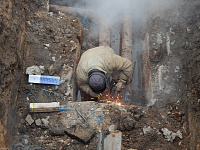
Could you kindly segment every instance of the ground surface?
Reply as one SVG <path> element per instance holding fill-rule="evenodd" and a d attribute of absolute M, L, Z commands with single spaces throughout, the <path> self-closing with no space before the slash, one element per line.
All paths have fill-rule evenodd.
<path fill-rule="evenodd" d="M 63 118 L 74 115 L 66 112 L 58 113 L 31 113 L 33 120 L 44 119 L 42 125 L 28 124 L 25 119 L 29 113 L 29 103 L 37 101 L 40 102 L 50 102 L 57 101 L 64 105 L 73 99 L 73 90 L 72 92 L 74 70 L 77 59 L 77 52 L 80 47 L 80 31 L 82 27 L 82 52 L 93 47 L 98 46 L 98 39 L 89 34 L 91 29 L 99 26 L 91 26 L 90 21 L 75 17 L 68 16 L 61 13 L 57 14 L 48 13 L 47 8 L 47 2 L 43 1 L 0 1 L 0 51 L 2 56 L 0 59 L 1 73 L 0 100 L 0 148 L 26 149 L 97 149 L 98 132 L 87 145 L 74 139 L 63 133 L 63 129 L 59 122 L 63 123 Z M 96 132 L 106 129 L 111 125 L 115 125 L 118 130 L 122 131 L 122 149 L 200 149 L 200 135 L 199 131 L 200 125 L 200 98 L 199 94 L 200 72 L 199 60 L 200 36 L 200 1 L 185 1 L 176 9 L 156 13 L 148 19 L 147 25 L 137 33 L 137 37 L 144 39 L 144 36 L 148 31 L 150 39 L 150 53 L 152 76 L 153 99 L 158 101 L 148 107 L 125 106 L 126 113 L 117 106 L 109 105 L 103 108 L 103 119 L 96 128 Z M 66 81 L 59 86 L 37 85 L 29 85 L 26 73 L 26 68 L 35 65 L 45 67 L 43 75 L 59 75 Z M 183 138 L 177 136 L 172 142 L 166 140 L 170 138 L 164 136 L 164 127 L 175 133 L 180 130 Z M 98 103 L 94 105 L 95 110 L 102 108 Z M 82 114 L 84 111 L 81 107 L 75 106 L 80 110 Z M 87 107 L 89 113 L 91 110 L 91 105 Z M 45 121 L 49 122 L 49 126 L 45 126 Z M 159 66 L 162 66 L 159 73 Z M 76 112 L 75 118 L 78 117 Z M 88 116 L 90 113 L 83 115 Z"/>

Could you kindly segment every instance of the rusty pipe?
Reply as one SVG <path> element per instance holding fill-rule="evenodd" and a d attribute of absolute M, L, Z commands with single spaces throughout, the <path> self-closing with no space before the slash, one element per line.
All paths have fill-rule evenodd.
<path fill-rule="evenodd" d="M 150 101 L 153 97 L 152 87 L 151 82 L 151 64 L 149 54 L 149 33 L 146 33 L 145 36 L 144 41 L 144 45 L 143 60 L 143 79 L 144 87 L 145 95 L 146 103 L 150 102 Z"/>
<path fill-rule="evenodd" d="M 110 48 L 111 42 L 111 34 L 109 25 L 109 21 L 110 21 L 108 17 L 102 14 L 101 15 L 100 17 L 99 15 L 99 24 L 100 22 L 99 31 L 99 46 L 109 46 Z"/>
<path fill-rule="evenodd" d="M 110 42 L 111 44 L 110 37 L 111 39 L 110 34 L 110 29 L 108 27 L 101 24 L 100 26 L 99 35 L 99 46 L 109 46 L 110 48 Z"/>
<path fill-rule="evenodd" d="M 132 42 L 133 38 L 132 40 L 132 20 L 131 15 L 126 13 L 125 15 L 124 13 L 124 18 L 122 30 L 122 43 L 121 56 L 126 58 L 130 60 L 131 62 L 133 61 L 132 58 L 132 48 L 133 50 Z M 128 86 L 126 90 L 127 90 L 125 94 L 127 95 L 128 100 L 131 100 L 132 98 L 132 81 Z"/>
<path fill-rule="evenodd" d="M 131 62 L 132 60 L 132 20 L 131 15 L 126 15 L 124 18 L 123 26 L 122 31 L 122 43 L 121 56 L 126 58 L 130 60 Z"/>

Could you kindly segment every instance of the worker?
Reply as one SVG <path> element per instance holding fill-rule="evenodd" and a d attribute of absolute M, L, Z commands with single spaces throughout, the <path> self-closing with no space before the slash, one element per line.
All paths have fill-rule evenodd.
<path fill-rule="evenodd" d="M 125 58 L 115 54 L 115 52 L 110 47 L 100 46 L 101 47 L 96 47 L 88 50 L 83 53 L 78 64 L 76 72 L 77 77 L 77 81 L 79 88 L 88 94 L 93 97 L 96 97 L 106 89 L 108 85 L 107 84 L 110 77 L 115 81 L 116 81 L 115 88 L 118 92 L 122 90 L 126 85 L 132 81 L 132 74 L 133 70 L 132 63 L 131 61 Z"/>

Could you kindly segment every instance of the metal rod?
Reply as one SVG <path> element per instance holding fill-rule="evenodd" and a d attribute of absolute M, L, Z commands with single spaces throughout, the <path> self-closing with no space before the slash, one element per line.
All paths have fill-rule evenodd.
<path fill-rule="evenodd" d="M 85 116 L 84 118 L 81 113 L 76 109 L 75 109 L 77 112 L 85 122 L 86 122 Z"/>
<path fill-rule="evenodd" d="M 102 139 L 103 141 L 102 136 L 103 138 L 102 133 L 100 130 L 98 138 L 98 143 L 97 150 L 102 150 L 102 143 L 103 145 L 102 141 L 103 143 Z"/>

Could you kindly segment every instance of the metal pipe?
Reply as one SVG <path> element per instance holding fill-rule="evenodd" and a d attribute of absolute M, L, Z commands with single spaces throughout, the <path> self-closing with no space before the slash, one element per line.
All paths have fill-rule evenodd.
<path fill-rule="evenodd" d="M 99 46 L 109 46 L 110 48 L 111 40 L 111 35 L 110 31 L 109 22 L 110 21 L 108 17 L 101 14 L 101 16 L 99 16 L 99 21 L 100 25 L 99 30 Z"/>
<path fill-rule="evenodd" d="M 107 27 L 102 25 L 100 26 L 99 35 L 99 46 L 109 46 L 110 48 L 110 29 Z"/>
<path fill-rule="evenodd" d="M 132 39 L 133 41 L 132 36 L 132 19 L 130 14 L 124 14 L 124 20 L 122 30 L 122 43 L 121 56 L 126 58 L 130 60 L 132 62 L 133 62 L 132 57 Z M 129 101 L 132 97 L 132 83 L 130 83 L 126 89 L 126 99 L 127 97 Z"/>
<path fill-rule="evenodd" d="M 153 97 L 152 87 L 151 82 L 151 64 L 149 54 L 149 33 L 146 33 L 144 41 L 144 46 L 143 61 L 143 79 L 145 95 L 146 103 L 148 104 Z"/>
<path fill-rule="evenodd" d="M 102 148 L 103 142 L 103 138 L 101 130 L 99 133 L 98 140 L 97 150 L 102 150 L 103 146 Z"/>
<path fill-rule="evenodd" d="M 132 39 L 133 41 L 132 36 L 132 20 L 131 15 L 128 15 L 126 14 L 124 19 L 122 31 L 122 45 L 121 56 L 126 58 L 130 60 L 131 62 L 132 60 Z"/>

